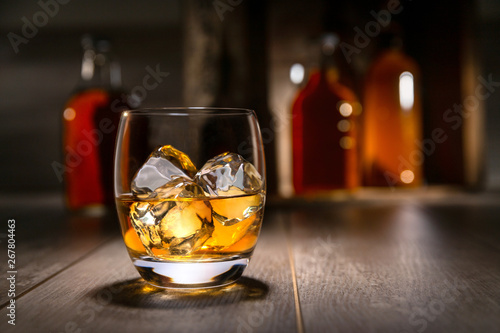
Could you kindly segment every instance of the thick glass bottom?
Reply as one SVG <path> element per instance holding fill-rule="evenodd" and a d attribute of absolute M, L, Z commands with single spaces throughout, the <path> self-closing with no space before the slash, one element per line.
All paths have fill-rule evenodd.
<path fill-rule="evenodd" d="M 132 259 L 136 268 L 145 281 L 157 287 L 164 288 L 203 288 L 216 287 L 230 284 L 236 281 L 242 274 L 249 262 L 249 258 L 236 257 L 218 261 L 179 262 L 175 261 L 161 261 L 151 258 L 144 258 L 137 259 Z"/>

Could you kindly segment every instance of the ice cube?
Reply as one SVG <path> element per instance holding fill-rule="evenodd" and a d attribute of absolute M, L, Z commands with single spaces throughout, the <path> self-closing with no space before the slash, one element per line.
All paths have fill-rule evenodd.
<path fill-rule="evenodd" d="M 253 195 L 248 195 L 240 197 L 229 197 L 211 200 L 211 204 L 213 209 L 214 227 L 214 231 L 211 238 L 204 244 L 204 247 L 220 250 L 229 248 L 246 236 L 251 234 L 252 229 L 259 225 L 262 217 L 262 209 L 264 201 L 264 195 L 261 193 Z"/>
<path fill-rule="evenodd" d="M 241 221 L 240 223 L 229 226 L 223 226 L 215 221 L 214 226 L 214 230 L 210 239 L 204 244 L 204 248 L 209 249 L 222 250 L 227 249 L 237 243 L 243 238 L 247 236 L 251 237 L 250 229 L 255 225 L 256 220 L 259 220 L 259 216 L 255 214 L 248 218 Z"/>
<path fill-rule="evenodd" d="M 140 199 L 149 199 L 159 197 L 157 189 L 176 178 L 181 177 L 187 179 L 192 179 L 196 173 L 196 168 L 187 155 L 171 146 L 172 145 L 167 145 L 159 147 L 150 155 L 145 163 L 141 167 L 133 178 L 131 186 L 133 194 Z"/>
<path fill-rule="evenodd" d="M 264 186 L 263 181 L 261 176 L 253 165 L 238 154 L 226 152 L 215 157 L 206 162 L 204 166 L 199 170 L 195 177 L 195 181 L 200 185 L 208 196 L 214 197 L 218 196 L 223 197 L 254 193 L 262 191 Z"/>
<path fill-rule="evenodd" d="M 148 202 L 136 202 L 131 205 L 129 214 L 132 226 L 133 226 L 142 243 L 146 249 L 149 255 L 153 256 L 152 248 L 162 248 L 162 240 L 159 231 L 159 223 L 169 207 L 170 202 L 163 202 L 156 204 Z"/>
<path fill-rule="evenodd" d="M 162 249 L 161 253 L 167 255 L 187 255 L 201 247 L 205 241 L 211 237 L 214 228 L 212 220 L 212 209 L 209 202 L 204 199 L 204 193 L 200 186 L 192 181 L 182 178 L 175 178 L 174 180 L 157 189 L 158 194 L 162 195 L 162 201 L 138 202 L 132 204 L 129 215 L 134 228 L 149 255 L 154 256 L 159 252 L 153 249 Z"/>
<path fill-rule="evenodd" d="M 158 198 L 166 199 L 185 198 L 196 198 L 205 197 L 205 194 L 202 188 L 196 183 L 190 180 L 180 177 L 182 178 L 176 178 L 156 189 L 155 191 L 157 194 Z"/>
<path fill-rule="evenodd" d="M 230 198 L 213 199 L 211 203 L 213 210 L 213 217 L 224 226 L 230 226 L 249 218 L 262 209 L 263 203 L 263 195 L 261 194 L 238 196 Z"/>
<path fill-rule="evenodd" d="M 212 210 L 210 204 L 206 201 L 198 199 L 184 201 L 176 201 L 176 206 L 169 210 L 160 223 L 160 228 L 161 236 L 164 242 L 169 245 L 170 254 L 175 255 L 188 255 L 199 248 L 211 237 L 214 227 L 212 220 Z"/>
<path fill-rule="evenodd" d="M 224 226 L 230 226 L 249 218 L 262 208 L 263 201 L 258 193 L 263 191 L 263 182 L 261 177 L 255 167 L 241 156 L 234 153 L 224 153 L 209 160 L 199 171 L 195 177 L 195 181 L 201 185 L 207 196 L 222 198 L 211 201 L 214 219 L 219 222 Z M 232 197 L 230 200 L 226 199 L 228 197 Z"/>

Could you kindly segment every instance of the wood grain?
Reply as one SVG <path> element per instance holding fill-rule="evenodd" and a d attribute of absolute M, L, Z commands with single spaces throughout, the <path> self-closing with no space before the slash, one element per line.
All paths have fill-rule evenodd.
<path fill-rule="evenodd" d="M 339 204 L 327 206 L 293 211 L 289 215 L 300 303 L 306 332 L 497 332 L 500 325 L 500 256 L 497 249 L 486 245 L 471 233 L 474 221 L 468 213 L 452 214 L 435 205 L 421 205 L 412 201 L 404 203 L 363 205 Z M 483 220 L 482 235 L 488 229 L 498 234 L 500 225 L 492 220 Z M 500 216 L 500 208 L 493 209 L 496 216 Z"/>
<path fill-rule="evenodd" d="M 121 239 L 117 237 L 110 242 L 76 264 L 38 287 L 18 300 L 18 322 L 15 328 L 7 327 L 4 321 L 0 322 L 0 331 L 5 332 L 27 332 L 36 327 L 38 332 L 62 332 L 66 331 L 97 332 L 264 332 L 295 331 L 295 317 L 292 285 L 285 238 L 282 225 L 272 222 L 274 214 L 268 214 L 265 219 L 267 223 L 263 230 L 251 264 L 240 281 L 229 287 L 194 293 L 167 291 L 149 287 L 140 279 L 129 258 Z M 5 318 L 5 308 L 0 314 Z"/>
<path fill-rule="evenodd" d="M 11 210 L 7 216 L 1 220 L 16 219 L 15 239 L 16 243 L 15 253 L 16 287 L 16 296 L 21 295 L 40 283 L 70 266 L 104 243 L 108 235 L 109 230 L 118 228 L 118 221 L 112 216 L 91 217 L 65 213 L 62 207 L 56 206 L 50 206 L 33 210 Z M 5 306 L 8 301 L 7 289 L 3 289 L 6 285 L 3 280 L 0 295 L 0 306 Z M 7 238 L 1 238 L 2 248 L 6 249 Z M 2 263 L 2 271 L 7 271 L 7 258 Z M 1 232 L 6 232 L 7 226 L 5 221 L 5 229 Z"/>
<path fill-rule="evenodd" d="M 490 332 L 497 332 L 500 324 L 500 201 L 471 195 L 469 199 L 403 198 L 399 200 L 367 200 L 344 202 L 317 202 L 285 204 L 267 209 L 263 231 L 250 266 L 238 283 L 228 287 L 195 292 L 167 291 L 149 287 L 140 279 L 127 254 L 118 230 L 109 230 L 107 222 L 90 218 L 69 218 L 60 212 L 40 209 L 18 215 L 19 225 L 19 277 L 18 284 L 25 292 L 16 300 L 17 310 L 16 326 L 7 325 L 5 305 L 0 312 L 0 332 L 220 332 Z"/>

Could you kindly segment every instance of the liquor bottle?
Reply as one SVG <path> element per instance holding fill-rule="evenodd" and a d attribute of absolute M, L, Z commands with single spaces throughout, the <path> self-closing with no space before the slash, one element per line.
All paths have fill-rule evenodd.
<path fill-rule="evenodd" d="M 388 47 L 375 59 L 367 73 L 364 90 L 364 125 L 363 129 L 364 137 L 362 158 L 363 162 L 363 184 L 367 186 L 411 186 L 416 186 L 422 183 L 422 173 L 423 155 L 418 145 L 421 138 L 421 129 L 422 125 L 420 96 L 418 88 L 419 76 L 419 67 L 413 59 L 404 53 L 401 39 L 396 33 L 392 32 L 383 36 L 384 42 Z"/>
<path fill-rule="evenodd" d="M 361 107 L 353 90 L 344 83 L 350 79 L 345 76 L 345 70 L 339 66 L 339 60 L 343 58 L 338 47 L 340 38 L 335 34 L 325 34 L 321 40 L 321 53 L 319 67 L 312 70 L 306 85 L 298 94 L 293 104 L 292 111 L 293 178 L 293 183 L 296 194 L 301 194 L 328 191 L 338 189 L 353 189 L 359 184 L 358 158 L 357 117 L 361 111 Z"/>
<path fill-rule="evenodd" d="M 103 208 L 113 203 L 113 154 L 116 133 L 121 111 L 129 107 L 121 87 L 121 74 L 119 64 L 111 56 L 109 40 L 95 39 L 86 34 L 82 39 L 82 44 L 84 52 L 83 56 L 80 82 L 72 95 L 66 103 L 63 114 L 63 148 L 66 203 L 69 210 L 79 210 L 94 207 Z"/>

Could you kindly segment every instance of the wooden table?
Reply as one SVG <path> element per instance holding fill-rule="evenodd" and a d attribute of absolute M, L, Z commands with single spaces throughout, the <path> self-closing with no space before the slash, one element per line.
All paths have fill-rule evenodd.
<path fill-rule="evenodd" d="M 399 195 L 362 197 L 352 200 L 309 202 L 296 200 L 269 204 L 266 211 L 262 233 L 251 263 L 240 282 L 228 287 L 193 293 L 155 289 L 145 284 L 134 269 L 121 239 L 116 218 L 80 217 L 66 214 L 59 203 L 48 198 L 32 198 L 28 200 L 4 202 L 1 209 L 2 225 L 0 240 L 3 253 L 1 261 L 0 332 L 320 332 L 500 332 L 500 194 L 424 195 Z M 16 220 L 15 326 L 8 324 L 10 308 L 7 257 L 7 219 Z"/>

